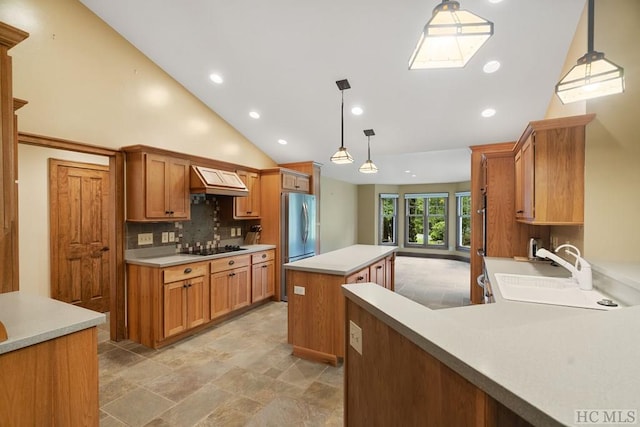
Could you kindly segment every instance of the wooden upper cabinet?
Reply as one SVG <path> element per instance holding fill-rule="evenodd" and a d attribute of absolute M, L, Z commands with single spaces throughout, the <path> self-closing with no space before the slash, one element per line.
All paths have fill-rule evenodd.
<path fill-rule="evenodd" d="M 282 176 L 282 190 L 298 191 L 308 193 L 310 189 L 310 180 L 308 175 L 301 175 L 283 171 Z"/>
<path fill-rule="evenodd" d="M 126 173 L 127 181 L 126 185 L 127 221 L 163 221 L 190 220 L 189 161 L 160 154 L 141 152 L 126 152 Z"/>
<path fill-rule="evenodd" d="M 260 205 L 261 201 L 260 180 L 260 176 L 258 173 L 239 170 L 238 169 L 237 174 L 243 182 L 249 191 L 248 197 L 234 197 L 234 218 L 239 219 L 249 219 L 260 218 Z"/>
<path fill-rule="evenodd" d="M 585 155 L 585 127 L 596 116 L 593 114 L 531 122 L 518 142 L 515 149 L 516 161 L 515 169 L 516 187 L 516 219 L 524 223 L 538 225 L 579 225 L 584 223 L 584 177 Z"/>

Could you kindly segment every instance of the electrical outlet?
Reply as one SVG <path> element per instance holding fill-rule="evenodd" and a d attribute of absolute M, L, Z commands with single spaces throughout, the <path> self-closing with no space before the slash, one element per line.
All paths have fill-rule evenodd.
<path fill-rule="evenodd" d="M 235 237 L 236 235 L 236 230 L 233 226 L 231 229 L 231 237 Z"/>
<path fill-rule="evenodd" d="M 362 355 L 362 329 L 356 324 L 350 320 L 350 326 L 349 330 L 350 340 L 350 344 L 358 353 Z"/>
<path fill-rule="evenodd" d="M 241 227 L 237 227 L 237 229 L 236 233 L 237 237 L 241 237 L 242 234 Z"/>
<path fill-rule="evenodd" d="M 138 234 L 138 245 L 152 245 L 153 243 L 153 233 L 142 233 Z"/>
<path fill-rule="evenodd" d="M 161 242 L 164 243 L 168 243 L 169 238 L 168 237 L 168 232 L 162 232 L 161 237 Z"/>
<path fill-rule="evenodd" d="M 294 294 L 298 295 L 302 295 L 304 296 L 306 290 L 304 286 L 294 286 Z"/>
<path fill-rule="evenodd" d="M 169 242 L 175 242 L 175 232 L 169 232 L 168 234 L 168 238 Z"/>

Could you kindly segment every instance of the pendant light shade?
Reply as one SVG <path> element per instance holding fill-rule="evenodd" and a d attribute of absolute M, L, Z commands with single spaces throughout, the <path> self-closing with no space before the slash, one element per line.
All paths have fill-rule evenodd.
<path fill-rule="evenodd" d="M 336 83 L 341 92 L 341 99 L 342 97 L 341 106 L 341 144 L 337 151 L 330 159 L 332 163 L 339 164 L 346 164 L 353 163 L 354 159 L 348 152 L 344 145 L 344 90 L 350 89 L 350 85 L 347 79 L 336 81 Z"/>
<path fill-rule="evenodd" d="M 594 51 L 594 0 L 589 0 L 588 5 L 588 52 L 578 60 L 576 65 L 564 76 L 556 86 L 555 91 L 563 104 L 624 92 L 624 69 L 606 59 L 604 53 Z"/>
<path fill-rule="evenodd" d="M 452 68 L 464 67 L 471 58 L 493 34 L 493 23 L 466 10 L 460 10 L 460 2 L 449 0 L 445 0 L 435 7 L 431 18 L 426 24 L 409 61 L 409 69 Z"/>
<path fill-rule="evenodd" d="M 372 129 L 368 129 L 363 132 L 367 136 L 368 154 L 368 158 L 359 169 L 359 172 L 369 174 L 378 172 L 377 166 L 371 161 L 370 150 L 370 136 L 376 135 Z"/>

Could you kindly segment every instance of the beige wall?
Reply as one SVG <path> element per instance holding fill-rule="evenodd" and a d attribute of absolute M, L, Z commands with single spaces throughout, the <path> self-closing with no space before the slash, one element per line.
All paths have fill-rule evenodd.
<path fill-rule="evenodd" d="M 596 262 L 600 261 L 640 263 L 638 213 L 640 209 L 640 147 L 637 126 L 640 108 L 640 50 L 637 44 L 640 39 L 640 2 L 636 0 L 616 0 L 615 7 L 609 7 L 603 2 L 596 2 L 595 15 L 594 48 L 605 53 L 607 59 L 623 67 L 625 71 L 626 88 L 623 94 L 609 96 L 580 103 L 584 111 L 596 114 L 596 120 L 587 126 L 585 188 L 584 252 L 587 258 Z M 586 32 L 586 15 L 584 15 L 567 58 L 565 73 L 587 49 Z M 561 106 L 554 98 L 548 112 L 551 117 L 578 114 L 575 105 Z"/>
<path fill-rule="evenodd" d="M 357 229 L 356 231 L 357 223 L 358 190 L 356 185 L 333 179 L 326 177 L 321 177 L 320 229 L 321 254 L 352 245 L 356 243 Z"/>

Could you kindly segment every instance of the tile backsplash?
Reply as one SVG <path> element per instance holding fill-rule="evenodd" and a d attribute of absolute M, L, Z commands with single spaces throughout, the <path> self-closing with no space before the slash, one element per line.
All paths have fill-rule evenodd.
<path fill-rule="evenodd" d="M 177 251 L 188 246 L 195 246 L 197 242 L 206 247 L 208 243 L 214 245 L 217 239 L 220 245 L 230 244 L 239 245 L 243 243 L 244 237 L 252 225 L 260 225 L 260 220 L 237 220 L 233 218 L 233 198 L 229 196 L 218 196 L 199 194 L 191 194 L 191 221 L 185 221 L 148 223 L 126 222 L 126 249 L 133 249 L 166 246 L 175 246 Z M 153 233 L 153 245 L 138 245 L 138 237 L 139 233 Z M 175 233 L 175 242 L 162 243 L 162 232 Z M 239 227 L 240 237 L 236 234 Z"/>

